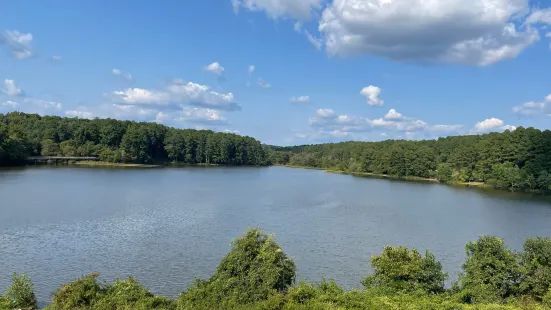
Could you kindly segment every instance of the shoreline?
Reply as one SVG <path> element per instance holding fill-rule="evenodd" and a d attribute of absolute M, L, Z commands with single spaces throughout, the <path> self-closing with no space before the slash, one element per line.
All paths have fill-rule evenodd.
<path fill-rule="evenodd" d="M 71 163 L 67 166 L 76 165 L 76 166 L 95 167 L 123 167 L 144 168 L 159 168 L 163 167 L 162 165 L 144 164 L 122 163 L 115 163 L 96 161 L 80 161 L 78 162 Z"/>
<path fill-rule="evenodd" d="M 349 172 L 340 170 L 319 168 L 317 167 L 313 167 L 290 165 L 272 165 L 281 167 L 302 169 L 317 170 L 325 171 L 327 173 L 347 175 L 358 177 L 362 177 L 384 179 L 394 180 L 401 181 L 407 181 L 429 183 L 435 183 L 459 187 L 470 187 L 475 188 L 497 190 L 499 191 L 504 189 L 495 188 L 488 184 L 484 182 L 460 182 L 456 181 L 450 182 L 441 182 L 437 179 L 431 178 L 427 178 L 412 176 L 403 177 L 395 176 L 384 174 L 380 174 L 364 172 Z M 536 192 L 524 191 L 514 191 L 520 193 L 524 193 L 544 195 L 544 194 Z"/>

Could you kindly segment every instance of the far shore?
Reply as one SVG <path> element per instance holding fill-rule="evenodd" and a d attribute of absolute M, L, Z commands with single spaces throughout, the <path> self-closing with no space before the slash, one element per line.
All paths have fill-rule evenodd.
<path fill-rule="evenodd" d="M 129 167 L 150 168 L 159 168 L 164 166 L 158 165 L 145 164 L 123 163 L 113 163 L 109 162 L 93 161 L 79 161 L 69 164 L 72 165 L 86 166 L 95 167 Z"/>
<path fill-rule="evenodd" d="M 292 165 L 276 165 L 289 168 L 296 168 L 305 169 L 320 170 L 324 171 L 328 173 L 349 175 L 361 177 L 381 178 L 388 179 L 408 181 L 428 182 L 445 184 L 449 185 L 470 187 L 487 188 L 493 188 L 484 182 L 441 182 L 437 179 L 433 178 L 427 178 L 411 176 L 405 176 L 403 177 L 384 174 L 371 173 L 365 172 L 349 172 L 341 170 L 329 169 L 325 169 L 316 167 L 312 167 Z"/>

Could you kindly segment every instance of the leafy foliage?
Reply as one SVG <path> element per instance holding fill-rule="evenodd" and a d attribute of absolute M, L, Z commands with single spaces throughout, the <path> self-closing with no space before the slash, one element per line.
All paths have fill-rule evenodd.
<path fill-rule="evenodd" d="M 404 247 L 395 247 L 387 246 L 381 255 L 372 257 L 371 264 L 375 272 L 373 275 L 367 277 L 362 283 L 367 287 L 385 287 L 401 291 L 410 291 L 422 290 L 429 293 L 440 293 L 444 291 L 444 282 L 447 278 L 447 274 L 443 272 L 441 264 L 435 260 L 435 256 L 427 250 L 424 258 L 416 249 L 410 250 Z"/>
<path fill-rule="evenodd" d="M 435 178 L 442 182 L 484 182 L 496 188 L 525 189 L 544 191 L 551 191 L 551 131 L 520 127 L 513 131 L 467 136 L 457 136 L 421 141 L 390 140 L 379 142 L 345 142 L 283 148 L 279 147 L 272 147 L 271 159 L 276 164 L 311 167 L 357 173 L 368 173 L 386 175 L 401 178 L 414 177 Z"/>
<path fill-rule="evenodd" d="M 33 309 L 37 308 L 37 303 L 34 291 L 34 286 L 30 278 L 25 274 L 18 275 L 14 272 L 12 275 L 12 285 L 5 291 L 4 295 L 7 300 L 10 301 L 12 306 L 18 308 L 24 308 Z"/>
<path fill-rule="evenodd" d="M 294 262 L 285 255 L 277 243 L 269 236 L 258 229 L 248 230 L 245 236 L 234 240 L 231 251 L 222 261 L 218 267 L 216 273 L 208 280 L 204 281 L 200 280 L 180 297 L 180 306 L 184 308 L 200 306 L 207 302 L 211 304 L 227 303 L 232 304 L 247 304 L 266 299 L 271 295 L 284 292 L 294 283 L 296 268 Z"/>
<path fill-rule="evenodd" d="M 503 240 L 495 237 L 487 236 L 481 236 L 478 241 L 468 243 L 466 246 L 467 259 L 463 266 L 465 273 L 461 278 L 463 288 L 468 291 L 474 302 L 480 299 L 486 300 L 499 299 L 503 300 L 508 297 L 516 295 L 519 291 L 519 285 L 521 277 L 521 269 L 518 260 L 518 256 L 505 246 Z"/>
<path fill-rule="evenodd" d="M 547 271 L 551 268 L 550 253 L 550 238 L 527 238 L 523 253 L 514 253 L 506 247 L 501 239 L 485 236 L 466 245 L 467 258 L 463 268 L 465 273 L 452 289 L 445 290 L 443 283 L 447 277 L 440 264 L 429 251 L 423 256 L 416 250 L 403 247 L 386 247 L 380 255 L 372 258 L 373 274 L 364 280 L 365 290 L 345 291 L 334 282 L 324 280 L 318 283 L 301 282 L 293 286 L 295 278 L 295 265 L 281 250 L 272 237 L 255 228 L 233 242 L 231 251 L 224 258 L 211 278 L 207 280 L 198 280 L 176 299 L 155 296 L 131 277 L 124 280 L 116 279 L 113 284 L 100 283 L 97 279 L 98 274 L 91 274 L 64 285 L 54 293 L 52 302 L 45 310 L 134 310 L 158 309 L 167 310 L 197 309 L 272 310 L 332 309 L 399 310 L 545 310 L 551 308 L 551 289 Z M 35 300 L 30 279 L 23 275 L 13 278 L 19 295 L 33 296 L 27 300 Z M 7 290 L 5 296 L 0 296 L 0 310 L 13 310 L 22 307 L 13 303 L 13 294 Z M 35 309 L 37 302 L 33 301 L 26 309 Z"/>
<path fill-rule="evenodd" d="M 176 129 L 153 123 L 141 123 L 108 119 L 89 119 L 67 118 L 13 112 L 5 115 L 0 113 L 0 165 L 16 165 L 22 163 L 26 157 L 35 155 L 54 156 L 99 156 L 101 160 L 111 162 L 149 163 L 156 162 L 174 162 L 190 164 L 260 165 L 267 165 L 269 161 L 268 151 L 256 140 L 250 137 L 244 137 L 233 134 L 219 133 L 207 130 Z"/>

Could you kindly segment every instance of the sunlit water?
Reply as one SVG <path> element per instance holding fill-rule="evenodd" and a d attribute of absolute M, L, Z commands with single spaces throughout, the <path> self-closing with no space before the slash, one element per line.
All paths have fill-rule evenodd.
<path fill-rule="evenodd" d="M 34 168 L 14 170 L 0 170 L 0 292 L 10 285 L 11 272 L 27 272 L 35 283 L 38 298 L 42 304 L 49 301 L 52 293 L 59 285 L 91 272 L 100 272 L 104 280 L 133 275 L 154 293 L 175 297 L 196 278 L 208 278 L 230 248 L 230 241 L 252 227 L 262 227 L 267 232 L 274 233 L 282 248 L 297 263 L 299 279 L 318 281 L 324 276 L 348 288 L 361 287 L 360 281 L 369 271 L 370 256 L 380 253 L 385 245 L 404 245 L 433 251 L 454 279 L 465 256 L 463 245 L 483 234 L 497 235 L 514 248 L 520 249 L 525 238 L 531 236 L 551 236 L 551 204 L 549 200 L 526 195 L 493 191 L 488 192 L 437 185 L 363 178 L 327 173 L 323 171 L 270 167 L 264 168 L 98 169 L 86 168 Z"/>

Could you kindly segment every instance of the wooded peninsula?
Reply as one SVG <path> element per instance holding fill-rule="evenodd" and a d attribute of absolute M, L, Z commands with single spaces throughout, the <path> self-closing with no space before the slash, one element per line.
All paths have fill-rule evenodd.
<path fill-rule="evenodd" d="M 390 140 L 379 142 L 350 142 L 284 147 L 263 145 L 253 138 L 207 130 L 177 129 L 154 123 L 115 120 L 111 119 L 83 119 L 12 112 L 7 114 L 0 114 L 0 166 L 22 165 L 28 156 L 96 156 L 103 162 L 144 164 L 237 165 L 267 166 L 272 164 L 316 168 L 354 174 L 375 175 L 407 179 L 428 179 L 446 183 L 477 183 L 496 188 L 542 192 L 551 192 L 551 131 L 520 127 L 513 131 L 479 135 L 457 136 L 422 141 Z"/>

